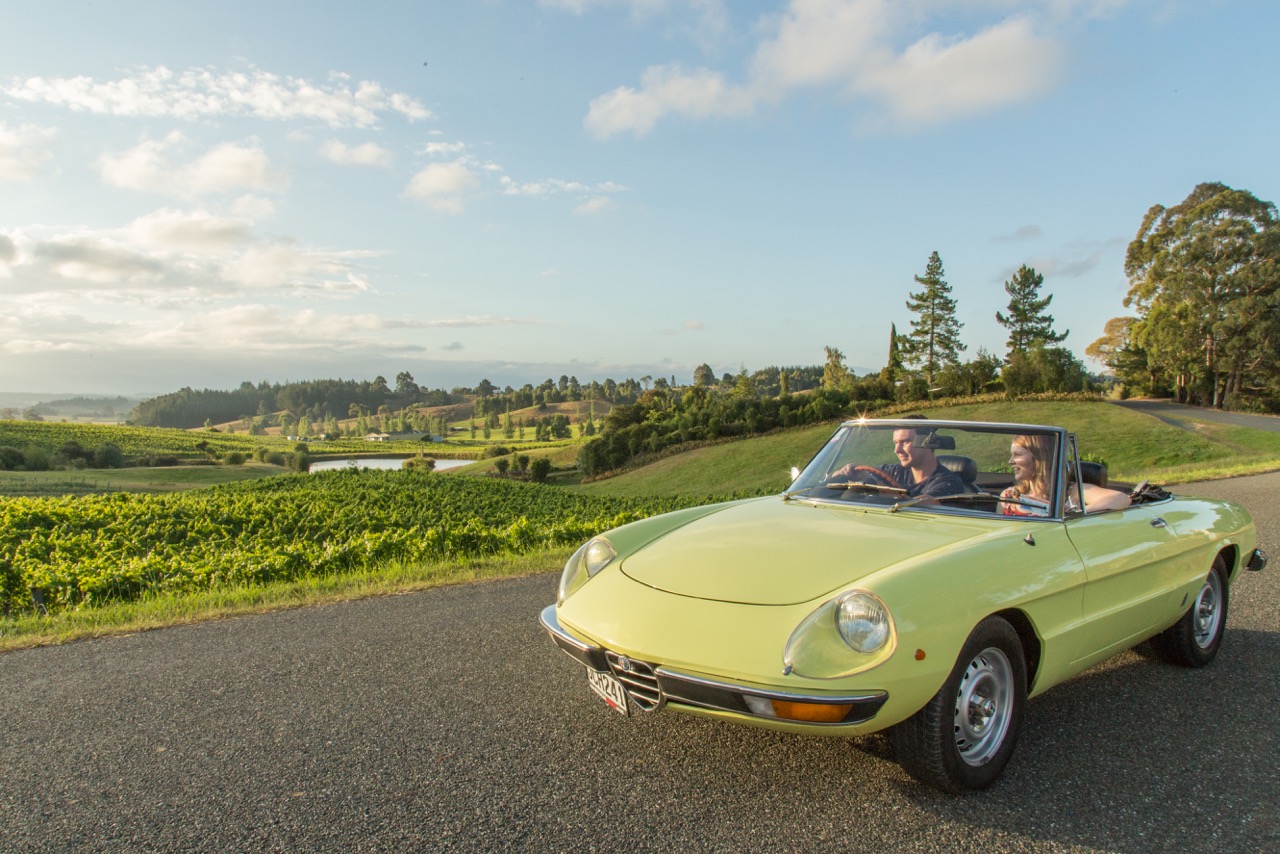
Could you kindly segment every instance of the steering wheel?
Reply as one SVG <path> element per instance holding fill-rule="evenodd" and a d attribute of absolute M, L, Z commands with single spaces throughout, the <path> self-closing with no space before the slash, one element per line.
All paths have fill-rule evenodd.
<path fill-rule="evenodd" d="M 866 465 L 859 465 L 854 467 L 849 477 L 850 481 L 865 483 L 871 483 L 903 490 L 905 488 L 890 475 L 881 469 Z"/>
<path fill-rule="evenodd" d="M 1131 501 L 1136 501 L 1143 493 L 1149 484 L 1149 480 L 1144 480 L 1134 487 L 1130 494 Z"/>

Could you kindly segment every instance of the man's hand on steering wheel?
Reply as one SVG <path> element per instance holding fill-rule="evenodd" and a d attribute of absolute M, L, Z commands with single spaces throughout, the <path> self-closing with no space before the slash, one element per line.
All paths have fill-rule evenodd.
<path fill-rule="evenodd" d="M 831 473 L 827 481 L 837 486 L 836 481 L 842 478 L 851 483 L 863 483 L 890 487 L 905 491 L 904 487 L 894 478 L 883 470 L 872 466 L 851 464 Z"/>

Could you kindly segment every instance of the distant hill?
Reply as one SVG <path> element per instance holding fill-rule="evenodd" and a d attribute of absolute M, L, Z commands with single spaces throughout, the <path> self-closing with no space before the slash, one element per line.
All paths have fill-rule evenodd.
<path fill-rule="evenodd" d="M 104 423 L 122 423 L 142 398 L 119 396 L 67 395 L 25 393 L 0 393 L 0 419 L 26 419 L 37 418 L 47 420 Z"/>

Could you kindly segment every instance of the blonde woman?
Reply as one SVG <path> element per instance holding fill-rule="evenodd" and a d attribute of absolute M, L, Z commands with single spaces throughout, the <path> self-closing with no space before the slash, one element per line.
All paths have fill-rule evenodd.
<path fill-rule="evenodd" d="M 1012 440 L 1009 464 L 1014 469 L 1015 484 L 1000 493 L 1004 515 L 1048 516 L 1051 504 L 1051 476 L 1055 447 L 1054 438 L 1048 435 L 1019 435 Z M 1082 488 L 1086 512 L 1097 512 L 1130 506 L 1130 497 L 1125 493 L 1085 483 Z M 1069 490 L 1067 498 L 1067 512 L 1078 510 L 1074 490 Z"/>

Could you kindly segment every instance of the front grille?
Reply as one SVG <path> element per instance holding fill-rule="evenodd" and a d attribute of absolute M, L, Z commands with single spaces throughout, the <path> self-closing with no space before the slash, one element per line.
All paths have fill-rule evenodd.
<path fill-rule="evenodd" d="M 647 663 L 631 659 L 612 652 L 606 652 L 605 657 L 613 674 L 623 685 L 629 697 L 643 711 L 653 711 L 660 707 L 664 698 L 653 666 Z"/>

